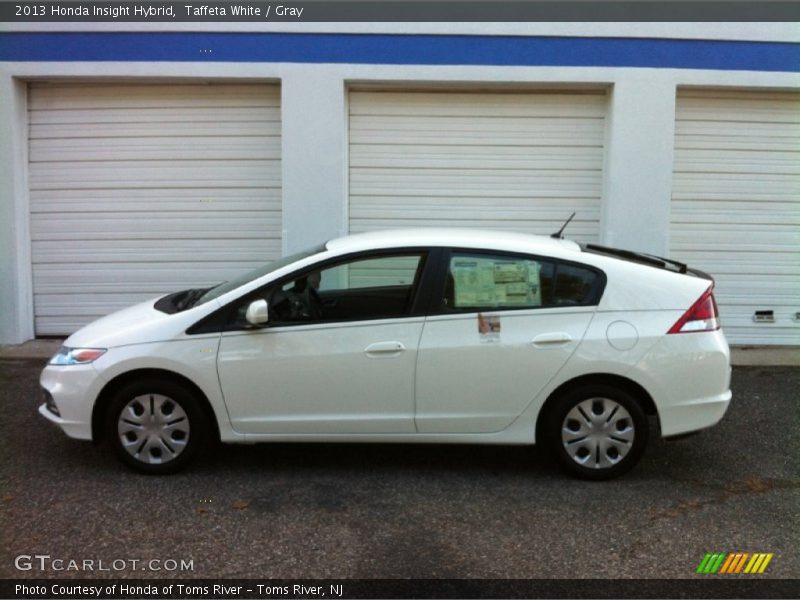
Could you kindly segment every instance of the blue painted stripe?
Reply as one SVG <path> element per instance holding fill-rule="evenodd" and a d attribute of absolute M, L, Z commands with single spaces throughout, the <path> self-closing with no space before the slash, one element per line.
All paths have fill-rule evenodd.
<path fill-rule="evenodd" d="M 0 61 L 171 61 L 337 63 L 447 65 L 635 67 L 772 71 L 800 72 L 800 44 L 792 43 L 654 39 L 440 35 L 307 34 L 261 33 L 31 33 L 10 32 L 0 34 Z"/>

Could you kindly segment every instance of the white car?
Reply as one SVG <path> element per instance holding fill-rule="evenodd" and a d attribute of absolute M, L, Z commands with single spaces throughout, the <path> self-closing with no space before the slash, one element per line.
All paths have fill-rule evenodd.
<path fill-rule="evenodd" d="M 207 289 L 187 290 L 139 304 L 96 321 L 70 336 L 40 376 L 46 399 L 39 412 L 75 439 L 109 441 L 126 464 L 147 473 L 168 473 L 181 468 L 208 442 L 344 442 L 546 444 L 570 472 L 588 479 L 607 479 L 624 473 L 638 461 L 648 441 L 648 414 L 656 417 L 660 436 L 673 437 L 708 428 L 722 419 L 731 398 L 729 348 L 720 328 L 711 277 L 675 261 L 550 237 L 471 230 L 420 229 L 351 235 L 269 264 L 238 279 Z"/>

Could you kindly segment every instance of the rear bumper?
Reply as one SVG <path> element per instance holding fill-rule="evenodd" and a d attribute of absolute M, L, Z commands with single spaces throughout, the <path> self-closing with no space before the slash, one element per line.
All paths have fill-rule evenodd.
<path fill-rule="evenodd" d="M 634 375 L 651 394 L 657 409 L 662 437 L 671 437 L 698 431 L 715 425 L 722 419 L 731 401 L 730 381 L 731 373 L 729 347 L 721 330 L 710 332 L 703 332 L 667 335 L 659 341 L 634 369 Z"/>
<path fill-rule="evenodd" d="M 674 437 L 698 432 L 713 426 L 721 420 L 728 408 L 732 395 L 731 391 L 729 390 L 717 396 L 697 399 L 682 404 L 663 407 L 659 410 L 659 414 L 662 436 L 667 437 Z"/>

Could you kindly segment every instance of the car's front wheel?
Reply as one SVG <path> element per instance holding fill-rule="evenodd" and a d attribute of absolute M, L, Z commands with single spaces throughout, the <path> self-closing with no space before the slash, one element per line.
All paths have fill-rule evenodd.
<path fill-rule="evenodd" d="M 562 465 L 570 472 L 580 477 L 595 480 L 612 479 L 630 470 L 640 459 L 648 440 L 648 425 L 647 418 L 639 402 L 626 391 L 607 385 L 591 385 L 570 390 L 555 400 L 547 415 L 546 423 L 548 443 Z"/>
<path fill-rule="evenodd" d="M 182 468 L 195 456 L 205 435 L 206 420 L 198 405 L 197 399 L 183 386 L 173 381 L 158 379 L 147 379 L 129 383 L 117 391 L 111 400 L 108 412 L 107 433 L 120 459 L 134 469 L 149 474 L 164 474 L 174 472 Z"/>

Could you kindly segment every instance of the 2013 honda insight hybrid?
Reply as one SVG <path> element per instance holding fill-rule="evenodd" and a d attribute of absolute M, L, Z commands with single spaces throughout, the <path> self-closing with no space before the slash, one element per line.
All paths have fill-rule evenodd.
<path fill-rule="evenodd" d="M 680 263 L 642 254 L 532 235 L 466 230 L 421 229 L 351 235 L 276 261 L 235 280 L 207 289 L 186 290 L 133 306 L 92 323 L 69 337 L 40 376 L 45 398 L 39 412 L 74 438 L 110 442 L 122 460 L 139 471 L 164 474 L 182 468 L 207 442 L 348 442 L 546 444 L 570 472 L 588 479 L 607 479 L 628 471 L 641 457 L 648 439 L 648 414 L 656 417 L 660 436 L 671 437 L 707 428 L 720 421 L 731 399 L 729 349 L 720 327 L 711 277 Z"/>

